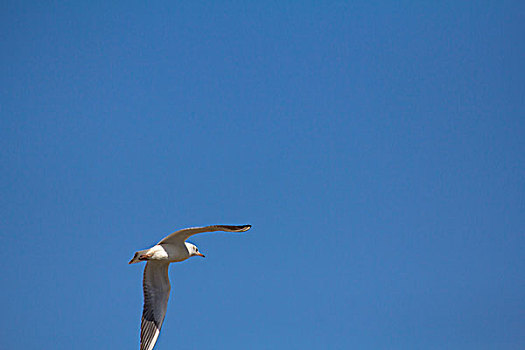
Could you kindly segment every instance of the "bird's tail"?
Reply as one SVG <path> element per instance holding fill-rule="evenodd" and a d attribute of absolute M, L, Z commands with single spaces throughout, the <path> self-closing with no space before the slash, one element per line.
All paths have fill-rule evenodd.
<path fill-rule="evenodd" d="M 143 261 L 146 259 L 141 259 L 141 257 L 149 250 L 147 249 L 145 250 L 139 251 L 135 253 L 133 257 L 129 262 L 128 264 L 132 264 L 137 263 L 141 261 Z"/>

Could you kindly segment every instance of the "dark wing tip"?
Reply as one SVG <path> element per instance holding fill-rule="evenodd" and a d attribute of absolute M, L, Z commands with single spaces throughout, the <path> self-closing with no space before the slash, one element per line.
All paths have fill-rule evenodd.
<path fill-rule="evenodd" d="M 160 330 L 161 325 L 160 325 L 155 321 L 150 321 L 145 318 L 142 318 L 141 329 L 140 350 L 146 350 L 151 349 L 155 344 L 157 340 Z"/>
<path fill-rule="evenodd" d="M 249 230 L 252 226 L 253 225 L 221 225 L 221 227 L 225 228 L 230 231 L 237 232 L 244 232 Z"/>

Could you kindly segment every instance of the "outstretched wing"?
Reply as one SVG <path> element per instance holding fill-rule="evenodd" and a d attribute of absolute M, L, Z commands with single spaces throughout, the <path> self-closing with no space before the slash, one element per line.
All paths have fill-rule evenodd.
<path fill-rule="evenodd" d="M 141 333 L 140 350 L 152 350 L 156 342 L 159 335 L 164 318 L 166 313 L 170 290 L 170 286 L 168 272 L 169 262 L 159 261 L 148 261 L 144 271 L 143 287 L 144 291 L 144 305 L 141 326 Z"/>
<path fill-rule="evenodd" d="M 162 239 L 158 244 L 183 242 L 191 236 L 199 233 L 208 232 L 220 231 L 231 232 L 244 232 L 250 229 L 252 225 L 242 225 L 238 226 L 224 225 L 214 225 L 212 226 L 198 227 L 188 228 L 181 230 L 175 232 Z"/>

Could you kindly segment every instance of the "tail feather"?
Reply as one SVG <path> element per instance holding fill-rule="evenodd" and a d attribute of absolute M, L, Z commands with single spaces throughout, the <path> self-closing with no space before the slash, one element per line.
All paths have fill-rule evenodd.
<path fill-rule="evenodd" d="M 132 264 L 137 263 L 141 261 L 139 258 L 139 256 L 141 252 L 136 252 L 133 257 L 129 262 L 128 264 Z"/>

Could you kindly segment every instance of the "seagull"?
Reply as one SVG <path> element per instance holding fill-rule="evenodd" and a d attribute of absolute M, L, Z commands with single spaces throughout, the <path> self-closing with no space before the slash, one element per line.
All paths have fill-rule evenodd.
<path fill-rule="evenodd" d="M 143 283 L 144 299 L 144 304 L 141 323 L 140 350 L 152 350 L 158 338 L 166 313 L 170 290 L 170 284 L 168 274 L 168 268 L 170 263 L 175 262 L 180 262 L 194 256 L 205 257 L 196 246 L 186 241 L 189 237 L 199 233 L 219 231 L 232 232 L 244 232 L 250 229 L 251 225 L 232 226 L 230 225 L 212 225 L 214 226 L 196 227 L 183 229 L 175 232 L 165 237 L 156 245 L 151 248 L 139 251 L 135 253 L 129 264 L 137 263 L 143 261 L 147 261 L 144 271 Z"/>

